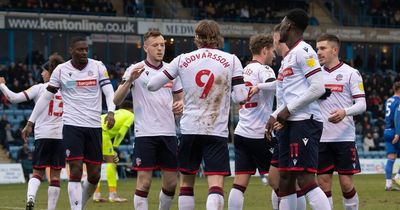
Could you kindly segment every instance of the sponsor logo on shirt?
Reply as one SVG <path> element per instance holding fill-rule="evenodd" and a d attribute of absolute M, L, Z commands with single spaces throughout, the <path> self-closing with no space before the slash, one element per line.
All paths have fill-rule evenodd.
<path fill-rule="evenodd" d="M 335 81 L 341 81 L 343 79 L 343 75 L 342 74 L 338 74 L 335 79 L 337 80 Z"/>
<path fill-rule="evenodd" d="M 358 82 L 358 86 L 360 91 L 364 91 L 364 87 L 362 82 L 360 82 L 359 84 Z"/>
<path fill-rule="evenodd" d="M 284 78 L 290 76 L 294 74 L 293 71 L 293 69 L 289 67 L 290 68 L 287 68 L 283 70 L 278 75 L 278 80 L 282 81 Z"/>
<path fill-rule="evenodd" d="M 97 80 L 93 79 L 91 80 L 77 80 L 76 82 L 76 86 L 79 87 L 85 87 L 96 86 L 97 84 Z"/>
<path fill-rule="evenodd" d="M 309 58 L 306 58 L 306 64 L 308 67 L 312 67 L 316 66 L 316 59 L 310 56 Z"/>
<path fill-rule="evenodd" d="M 173 82 L 169 82 L 167 83 L 162 87 L 167 88 L 172 88 L 173 86 Z"/>
<path fill-rule="evenodd" d="M 331 90 L 333 92 L 343 92 L 344 88 L 344 85 L 340 84 L 325 84 L 325 88 L 327 88 Z"/>

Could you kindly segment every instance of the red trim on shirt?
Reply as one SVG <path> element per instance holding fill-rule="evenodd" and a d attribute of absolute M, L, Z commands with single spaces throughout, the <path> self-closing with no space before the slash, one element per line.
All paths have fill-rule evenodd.
<path fill-rule="evenodd" d="M 365 94 L 359 94 L 351 96 L 354 98 L 352 99 L 359 98 L 365 97 Z"/>
<path fill-rule="evenodd" d="M 180 89 L 176 91 L 173 91 L 173 94 L 177 94 L 183 92 L 183 89 Z"/>
<path fill-rule="evenodd" d="M 291 48 L 285 53 L 284 57 L 286 57 L 292 49 L 294 49 L 302 40 L 303 42 L 303 37 L 302 37 L 297 41 L 296 41 L 292 48 Z"/>
<path fill-rule="evenodd" d="M 165 70 L 162 72 L 171 80 L 175 79 Z"/>
<path fill-rule="evenodd" d="M 306 74 L 305 77 L 307 78 L 321 71 L 321 68 L 316 68 L 318 69 L 315 69 Z"/>
<path fill-rule="evenodd" d="M 324 66 L 323 65 L 324 70 L 330 73 L 331 73 L 339 68 L 343 65 L 343 62 L 341 61 L 342 62 L 338 62 L 340 63 L 330 69 L 328 67 Z"/>
<path fill-rule="evenodd" d="M 23 93 L 27 100 L 28 102 L 30 100 L 28 95 L 24 90 Z"/>
<path fill-rule="evenodd" d="M 232 80 L 238 80 L 243 79 L 243 76 L 235 76 L 237 77 L 232 77 Z"/>
<path fill-rule="evenodd" d="M 163 62 L 160 62 L 162 63 L 158 66 L 155 66 L 151 64 L 151 63 L 146 60 L 144 60 L 145 64 L 149 67 L 153 69 L 158 70 L 162 68 L 163 66 Z"/>
<path fill-rule="evenodd" d="M 252 60 L 248 63 L 250 64 L 253 63 L 257 63 L 262 64 L 258 61 L 256 60 Z"/>

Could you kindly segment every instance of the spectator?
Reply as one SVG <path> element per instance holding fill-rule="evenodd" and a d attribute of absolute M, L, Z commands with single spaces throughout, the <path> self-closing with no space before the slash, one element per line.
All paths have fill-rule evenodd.
<path fill-rule="evenodd" d="M 370 132 L 369 131 L 365 137 L 364 136 L 363 147 L 364 151 L 370 151 L 370 149 L 374 149 L 375 147 L 375 145 L 372 133 Z"/>

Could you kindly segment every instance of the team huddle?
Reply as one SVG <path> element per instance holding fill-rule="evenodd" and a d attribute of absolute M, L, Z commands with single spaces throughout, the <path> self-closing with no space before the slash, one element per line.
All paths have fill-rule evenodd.
<path fill-rule="evenodd" d="M 106 162 L 110 202 L 125 202 L 116 193 L 116 154 L 114 150 L 119 144 L 135 119 L 135 147 L 133 163 L 138 176 L 134 196 L 134 209 L 139 210 L 148 210 L 148 198 L 154 170 L 161 170 L 162 182 L 159 197 L 159 210 L 170 210 L 179 179 L 178 206 L 179 210 L 195 210 L 194 186 L 201 163 L 208 182 L 207 210 L 224 210 L 224 177 L 230 175 L 228 144 L 228 124 L 231 102 L 239 105 L 239 121 L 234 132 L 235 160 L 235 179 L 228 198 L 228 210 L 243 210 L 244 195 L 251 176 L 258 170 L 260 174 L 267 174 L 272 190 L 272 209 L 277 210 L 305 210 L 307 201 L 313 210 L 333 210 L 332 187 L 333 172 L 337 171 L 343 196 L 343 205 L 346 210 L 359 210 L 359 198 L 354 186 L 353 175 L 361 171 L 355 141 L 355 128 L 353 117 L 366 111 L 366 105 L 362 77 L 358 71 L 339 60 L 340 41 L 335 35 L 323 34 L 316 41 L 316 51 L 302 39 L 310 19 L 305 11 L 297 9 L 288 12 L 280 24 L 275 27 L 272 35 L 256 35 L 250 38 L 249 47 L 253 59 L 243 68 L 238 56 L 222 51 L 223 39 L 218 25 L 215 21 L 203 20 L 196 25 L 194 41 L 198 49 L 178 56 L 168 64 L 163 61 L 165 50 L 165 40 L 159 31 L 149 31 L 144 36 L 144 48 L 146 59 L 127 68 L 122 81 L 114 93 L 106 68 L 102 62 L 88 58 L 88 45 L 85 38 L 78 37 L 71 40 L 70 48 L 71 60 L 65 62 L 60 55 L 52 55 L 42 74 L 45 83 L 36 85 L 20 93 L 14 93 L 7 88 L 4 79 L 0 77 L 0 89 L 12 103 L 17 103 L 33 99 L 37 103 L 21 135 L 26 140 L 35 125 L 35 148 L 33 160 L 34 173 L 28 184 L 26 209 L 33 209 L 37 190 L 44 176 L 46 167 L 50 167 L 48 195 L 48 209 L 55 209 L 60 192 L 60 171 L 67 161 L 69 167 L 68 188 L 69 199 L 72 210 L 83 210 L 91 195 L 95 201 L 100 201 L 99 186 L 101 163 Z M 278 76 L 270 66 L 276 54 L 283 57 Z M 180 136 L 178 145 L 175 118 L 180 115 Z M 101 117 L 103 92 L 108 112 Z M 81 183 L 83 162 L 86 164 L 87 178 Z M 133 105 L 125 100 L 130 91 L 132 95 Z"/>

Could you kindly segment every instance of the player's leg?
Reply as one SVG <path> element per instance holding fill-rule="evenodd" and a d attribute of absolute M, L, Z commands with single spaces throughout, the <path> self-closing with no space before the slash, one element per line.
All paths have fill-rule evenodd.
<path fill-rule="evenodd" d="M 393 180 L 399 187 L 400 185 L 400 168 L 399 168 L 395 176 L 394 175 Z M 394 144 L 394 146 L 396 150 L 396 151 L 395 155 L 394 160 L 397 158 L 398 154 L 400 154 L 400 142 L 396 142 L 398 143 Z M 394 161 L 393 162 L 394 165 Z"/>
<path fill-rule="evenodd" d="M 295 172 L 297 183 L 308 199 L 311 208 L 315 210 L 326 210 L 331 209 L 328 198 L 315 181 L 315 173 L 317 172 L 318 164 L 319 141 L 322 133 L 322 123 L 311 119 L 308 120 L 294 121 L 288 125 L 290 130 L 289 136 L 290 144 L 290 153 L 291 159 L 290 164 L 290 169 Z"/>
<path fill-rule="evenodd" d="M 181 137 L 179 146 L 178 159 L 180 175 L 180 189 L 178 202 L 178 206 L 179 210 L 195 210 L 195 205 L 194 193 L 195 175 L 198 173 L 200 164 L 202 159 L 202 139 L 199 138 L 199 135 L 189 135 L 183 134 Z"/>
<path fill-rule="evenodd" d="M 172 171 L 162 170 L 162 189 L 160 190 L 159 199 L 159 210 L 169 210 L 171 207 L 173 198 L 174 198 L 176 188 L 177 184 L 177 171 Z"/>
<path fill-rule="evenodd" d="M 297 183 L 296 182 L 296 186 L 297 206 L 296 210 L 306 210 L 307 205 L 306 202 L 305 194 L 301 189 Z"/>
<path fill-rule="evenodd" d="M 37 192 L 40 186 L 40 185 L 45 173 L 45 168 L 39 169 L 35 169 L 34 167 L 32 177 L 30 178 L 28 182 L 27 195 L 27 200 L 26 209 L 33 209 Z"/>
<path fill-rule="evenodd" d="M 57 168 L 51 168 L 50 171 L 50 184 L 48 188 L 48 210 L 55 210 L 57 205 L 58 200 L 60 193 L 60 177 L 61 169 Z"/>
<path fill-rule="evenodd" d="M 273 145 L 274 145 L 272 150 L 271 150 L 273 154 L 272 155 L 270 167 L 269 171 L 268 182 L 272 189 L 271 198 L 272 206 L 273 210 L 278 210 L 279 206 L 279 196 L 278 198 L 279 190 L 279 169 L 278 171 L 279 163 L 279 149 L 278 142 L 276 138 L 273 138 L 273 142 L 272 140 Z"/>
<path fill-rule="evenodd" d="M 359 206 L 359 200 L 357 192 L 356 192 L 353 180 L 353 175 L 343 175 L 339 174 L 339 178 L 340 184 L 342 191 L 343 195 L 343 199 L 344 209 L 347 210 L 358 210 Z"/>
<path fill-rule="evenodd" d="M 297 197 L 295 183 L 296 185 L 296 177 L 294 173 L 288 170 L 292 167 L 292 162 L 291 157 L 293 150 L 292 146 L 290 143 L 289 133 L 291 124 L 291 122 L 287 122 L 286 126 L 279 133 L 277 137 L 279 144 L 279 185 L 279 190 L 278 197 L 280 198 L 279 209 L 283 210 L 292 209 L 297 209 Z"/>
<path fill-rule="evenodd" d="M 207 210 L 222 210 L 224 207 L 224 193 L 223 189 L 224 183 L 224 176 L 230 175 L 229 154 L 227 142 L 229 140 L 226 138 L 215 136 L 210 136 L 204 135 L 201 140 L 204 144 L 203 150 L 204 168 L 204 174 L 207 175 L 208 185 L 209 189 L 206 207 Z"/>
<path fill-rule="evenodd" d="M 271 164 L 269 171 L 268 182 L 272 189 L 271 195 L 271 199 L 272 205 L 273 210 L 278 210 L 279 208 L 279 196 L 278 198 L 279 190 L 279 172 L 277 167 Z"/>
<path fill-rule="evenodd" d="M 398 187 L 393 187 L 392 174 L 393 176 L 393 166 L 395 162 L 397 155 L 397 151 L 395 147 L 396 146 L 392 144 L 392 141 L 394 137 L 394 131 L 391 129 L 386 129 L 384 133 L 384 137 L 386 148 L 387 157 L 387 161 L 385 167 L 385 176 L 386 180 L 385 189 L 387 191 L 396 190 L 397 188 Z"/>
<path fill-rule="evenodd" d="M 244 194 L 249 182 L 251 175 L 255 173 L 256 169 L 256 166 L 250 155 L 247 150 L 245 141 L 248 139 L 238 135 L 234 135 L 235 159 L 235 175 L 233 185 L 230 191 L 228 199 L 228 210 L 239 210 L 243 209 L 244 198 Z"/>
<path fill-rule="evenodd" d="M 148 201 L 147 197 L 150 189 L 152 178 L 152 171 L 158 168 L 156 164 L 157 154 L 157 137 L 136 137 L 135 140 L 134 165 L 134 169 L 137 170 L 137 181 L 136 188 L 134 196 L 134 206 L 136 210 L 148 210 Z"/>
<path fill-rule="evenodd" d="M 361 171 L 360 165 L 358 157 L 357 150 L 355 146 L 355 142 L 341 142 L 334 144 L 337 146 L 336 151 L 336 167 L 339 174 L 339 180 L 342 191 L 344 208 L 346 210 L 358 210 L 359 206 L 359 200 L 358 195 L 354 186 L 353 178 L 353 174 L 358 173 Z"/>
<path fill-rule="evenodd" d="M 318 167 L 317 180 L 320 187 L 323 190 L 327 197 L 330 203 L 332 210 L 333 208 L 332 187 L 332 175 L 334 171 L 335 165 L 334 166 L 335 155 L 334 151 L 331 147 L 335 143 L 321 142 L 320 141 L 319 146 Z"/>
<path fill-rule="evenodd" d="M 83 156 L 84 146 L 84 142 L 85 136 L 83 130 L 83 128 L 69 125 L 63 125 L 63 141 L 65 148 L 66 160 L 68 164 L 69 169 L 68 188 L 69 202 L 70 200 L 71 210 L 82 210 L 82 187 L 81 183 L 83 162 L 84 154 Z"/>
<path fill-rule="evenodd" d="M 27 209 L 33 209 L 35 201 L 36 195 L 42 180 L 45 174 L 45 170 L 46 166 L 50 165 L 50 156 L 46 153 L 45 148 L 45 140 L 43 139 L 38 139 L 34 141 L 35 148 L 33 154 L 32 162 L 33 164 L 33 174 L 31 178 L 30 178 L 28 182 L 27 193 L 27 201 L 26 199 L 27 204 L 26 205 Z"/>
<path fill-rule="evenodd" d="M 102 128 L 85 128 L 84 133 L 85 131 L 84 155 L 84 162 L 86 163 L 87 173 L 87 179 L 83 181 L 82 188 L 82 209 L 84 209 L 86 204 L 89 199 L 94 193 L 100 179 L 101 165 L 103 161 L 102 148 L 101 144 L 102 144 Z"/>
<path fill-rule="evenodd" d="M 134 206 L 135 210 L 147 210 L 148 208 L 148 194 L 150 189 L 152 178 L 152 174 L 153 170 L 144 170 L 136 169 L 137 171 L 137 177 L 136 188 L 134 196 Z"/>
<path fill-rule="evenodd" d="M 244 198 L 244 194 L 248 185 L 251 175 L 252 174 L 236 174 L 235 176 L 233 185 L 231 190 L 229 194 L 228 203 L 228 210 L 239 210 L 243 209 Z"/>
<path fill-rule="evenodd" d="M 57 205 L 58 200 L 60 193 L 60 177 L 61 169 L 66 167 L 65 166 L 65 149 L 62 140 L 51 140 L 52 142 L 50 145 L 53 151 L 52 156 L 52 163 L 50 168 L 49 179 L 50 184 L 48 188 L 48 210 L 55 210 Z"/>
<path fill-rule="evenodd" d="M 177 155 L 178 146 L 177 143 L 177 139 L 174 135 L 170 137 L 160 137 L 160 143 L 157 161 L 158 162 L 162 172 L 162 179 L 163 183 L 159 195 L 159 210 L 167 210 L 171 209 L 172 201 L 174 197 L 177 184 L 177 172 L 178 168 Z"/>
<path fill-rule="evenodd" d="M 194 189 L 195 179 L 195 175 L 193 174 L 186 174 L 183 172 L 181 172 L 180 177 L 180 190 L 178 202 L 178 206 L 179 210 L 194 210 L 195 208 Z"/>

